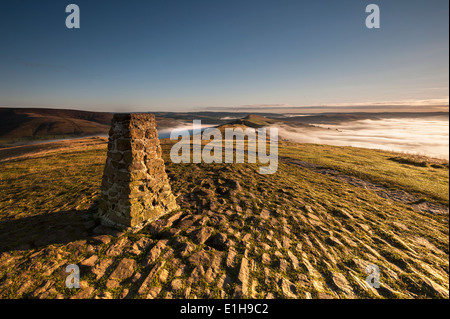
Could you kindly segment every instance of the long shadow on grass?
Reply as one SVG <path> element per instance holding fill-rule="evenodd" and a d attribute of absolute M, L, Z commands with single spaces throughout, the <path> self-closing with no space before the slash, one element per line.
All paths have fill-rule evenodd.
<path fill-rule="evenodd" d="M 4 220 L 0 222 L 0 252 L 15 250 L 25 250 L 43 247 L 54 244 L 67 244 L 74 241 L 86 239 L 95 234 L 112 234 L 114 230 L 103 227 L 99 227 L 99 222 L 93 218 L 99 204 L 95 203 L 87 210 L 73 211 L 65 211 L 54 213 L 49 213 L 17 219 Z"/>

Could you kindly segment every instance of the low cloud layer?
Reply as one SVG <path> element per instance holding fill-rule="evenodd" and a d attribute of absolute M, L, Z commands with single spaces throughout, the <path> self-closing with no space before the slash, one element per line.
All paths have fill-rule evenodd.
<path fill-rule="evenodd" d="M 192 134 L 194 128 L 192 123 L 187 123 L 177 126 L 178 127 L 159 129 L 158 132 L 158 137 L 161 139 L 166 138 L 170 138 L 171 133 L 178 133 L 182 135 L 186 133 Z M 216 125 L 218 124 L 201 124 L 201 128 L 202 132 L 205 129 L 218 126 Z"/>
<path fill-rule="evenodd" d="M 322 126 L 325 130 L 312 130 L 298 129 L 286 126 L 279 127 L 279 135 L 284 138 L 292 140 L 301 143 L 307 143 L 324 144 L 340 146 L 349 146 L 379 149 L 425 155 L 449 160 L 449 122 L 448 118 L 441 117 L 437 118 L 417 119 L 398 119 L 364 120 L 345 123 L 337 125 L 330 125 Z"/>

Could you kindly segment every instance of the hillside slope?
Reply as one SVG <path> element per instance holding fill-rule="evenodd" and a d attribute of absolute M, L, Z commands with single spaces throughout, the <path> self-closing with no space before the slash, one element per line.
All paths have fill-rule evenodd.
<path fill-rule="evenodd" d="M 281 160 L 278 172 L 272 175 L 258 175 L 259 164 L 172 164 L 168 157 L 172 141 L 162 140 L 163 152 L 167 170 L 181 210 L 164 217 L 136 233 L 120 232 L 100 226 L 92 216 L 96 210 L 106 153 L 106 139 L 85 139 L 72 143 L 63 149 L 0 163 L 0 274 L 0 298 L 276 298 L 449 298 L 448 204 L 439 211 L 423 209 L 414 202 L 397 200 L 342 176 L 352 177 L 381 184 L 383 174 L 363 175 L 357 172 L 375 171 L 384 164 L 392 180 L 403 175 L 422 176 L 422 182 L 415 186 L 413 195 L 429 198 L 428 189 L 432 183 L 448 189 L 448 162 L 417 166 L 408 161 L 392 161 L 393 153 L 371 150 L 286 143 L 280 143 Z M 81 288 L 70 290 L 64 287 L 66 264 L 80 264 Z M 377 289 L 368 286 L 366 268 L 370 263 L 380 267 L 381 286 Z M 410 189 L 401 180 L 396 184 L 391 183 L 390 189 L 407 193 Z M 313 152 L 326 154 L 327 162 L 314 164 Z M 331 164 L 343 157 L 342 166 Z"/>
<path fill-rule="evenodd" d="M 286 126 L 286 125 L 298 128 L 300 127 L 304 128 L 313 129 L 317 129 L 317 127 L 313 125 L 304 123 L 300 123 L 292 121 L 286 121 L 286 119 L 274 119 L 264 116 L 255 114 L 251 114 L 243 118 L 233 121 L 227 124 L 232 125 L 241 125 L 254 128 L 258 128 L 270 126 Z"/>
<path fill-rule="evenodd" d="M 101 134 L 107 134 L 112 117 L 112 113 L 93 112 L 69 110 L 45 109 L 10 109 L 0 108 L 0 140 L 7 140 L 14 141 L 20 140 L 45 139 L 69 136 L 83 136 Z"/>
<path fill-rule="evenodd" d="M 39 109 L 30 108 L 26 109 L 0 108 L 0 146 L 7 146 L 19 142 L 26 142 L 38 140 L 46 140 L 100 135 L 101 136 L 108 134 L 113 114 L 106 112 L 98 112 L 58 109 Z M 165 128 L 178 125 L 181 121 L 174 119 L 168 119 L 157 116 L 158 128 Z"/>

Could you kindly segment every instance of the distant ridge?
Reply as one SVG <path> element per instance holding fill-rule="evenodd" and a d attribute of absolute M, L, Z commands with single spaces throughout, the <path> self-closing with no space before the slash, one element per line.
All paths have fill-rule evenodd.
<path fill-rule="evenodd" d="M 107 134 L 113 113 L 54 109 L 34 109 L 28 108 L 24 109 L 0 108 L 0 140 L 14 141 L 47 139 L 60 137 L 83 136 L 102 134 Z"/>
<path fill-rule="evenodd" d="M 268 118 L 264 116 L 251 114 L 241 119 L 236 120 L 230 123 L 231 124 L 244 125 L 250 127 L 257 128 L 277 123 L 278 121 L 271 119 Z"/>
<path fill-rule="evenodd" d="M 62 109 L 36 108 L 0 108 L 0 147 L 37 141 L 90 136 L 103 136 L 108 134 L 110 124 L 113 114 L 112 112 L 98 112 Z M 212 112 L 150 112 L 156 115 L 158 129 L 165 129 L 189 125 L 194 120 L 201 120 L 203 124 L 219 125 L 222 129 L 228 127 L 248 127 L 257 128 L 271 126 L 302 128 L 319 130 L 321 125 L 334 124 L 370 119 L 371 120 L 403 118 L 448 117 L 449 112 L 429 112 L 413 113 L 409 112 L 379 113 L 338 113 L 306 114 L 298 115 L 294 114 L 270 113 Z"/>
<path fill-rule="evenodd" d="M 305 123 L 288 122 L 286 118 L 280 119 L 274 119 L 261 115 L 251 114 L 243 118 L 230 122 L 232 123 L 227 123 L 230 125 L 245 126 L 253 128 L 260 128 L 274 125 L 277 126 L 283 126 L 287 125 L 298 128 L 300 127 L 305 128 L 314 128 L 314 129 L 318 128 L 313 125 Z"/>
<path fill-rule="evenodd" d="M 46 140 L 92 136 L 99 136 L 107 135 L 109 131 L 112 117 L 114 113 L 110 112 L 98 112 L 63 109 L 32 108 L 0 108 L 0 146 L 11 146 L 11 144 L 22 143 L 39 140 Z M 158 128 L 174 127 L 180 124 L 181 120 L 169 118 L 156 115 Z"/>

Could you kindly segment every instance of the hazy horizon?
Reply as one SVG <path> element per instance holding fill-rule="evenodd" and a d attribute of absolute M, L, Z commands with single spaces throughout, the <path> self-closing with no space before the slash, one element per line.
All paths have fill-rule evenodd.
<path fill-rule="evenodd" d="M 65 110 L 92 112 L 121 113 L 129 112 L 132 113 L 161 113 L 165 112 L 174 113 L 197 113 L 201 112 L 222 113 L 268 113 L 289 115 L 302 114 L 326 114 L 341 113 L 345 114 L 354 113 L 429 113 L 438 112 L 449 113 L 449 105 L 419 105 L 404 105 L 400 106 L 386 105 L 382 107 L 369 105 L 365 106 L 322 106 L 288 107 L 282 107 L 278 108 L 270 107 L 252 107 L 244 108 L 228 107 L 212 108 L 208 109 L 196 108 L 188 109 L 180 111 L 171 111 L 159 109 L 138 111 L 134 110 L 115 111 L 103 110 L 99 111 L 92 108 L 82 108 L 70 107 L 66 108 L 58 107 L 41 107 L 19 106 L 14 107 L 6 106 L 0 106 L 0 108 L 11 109 L 42 109 Z"/>

